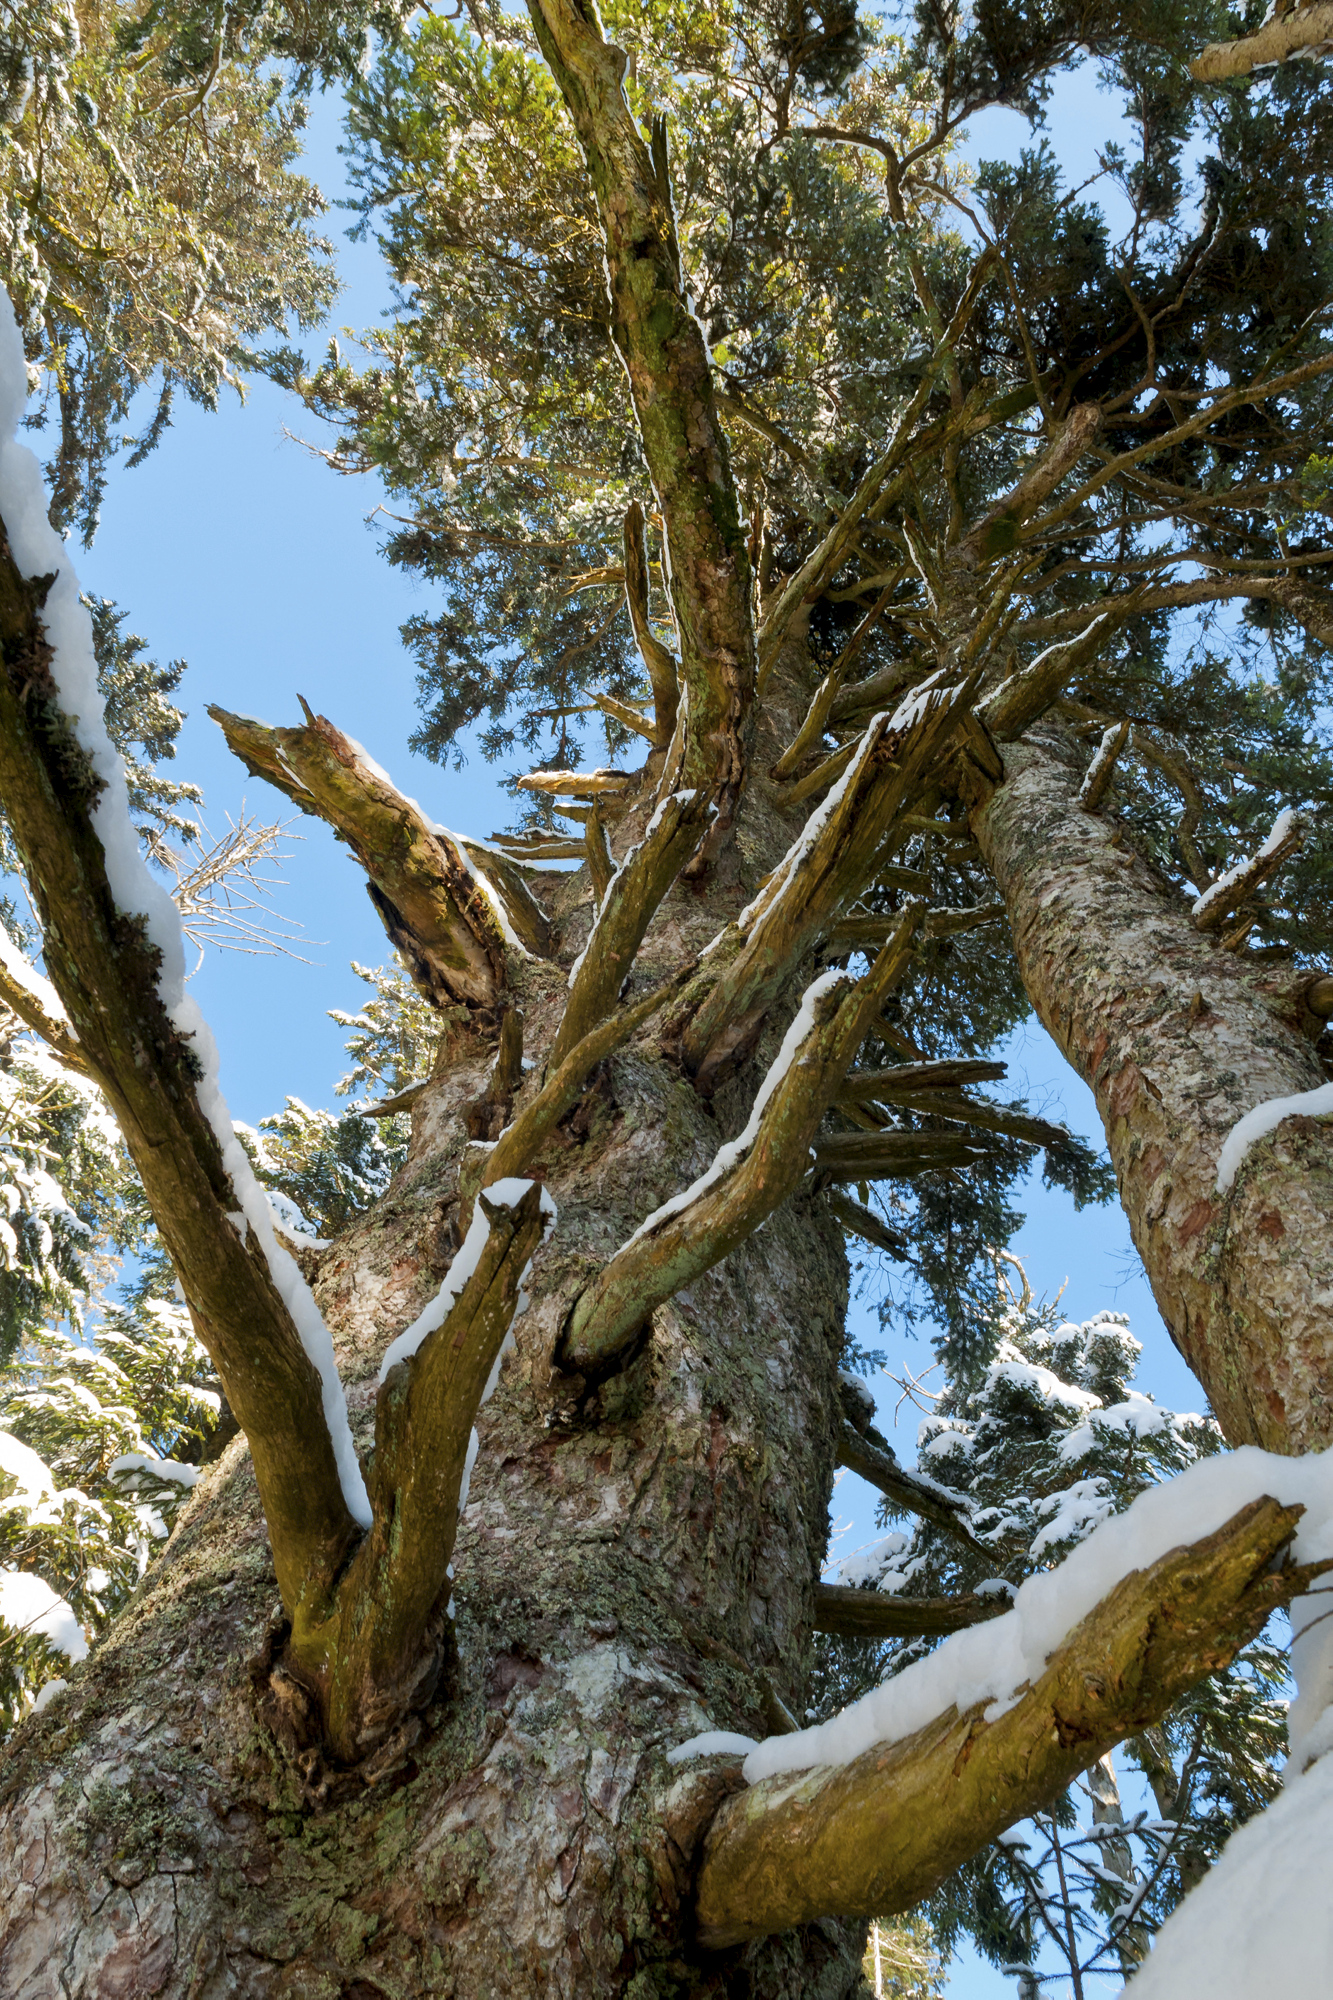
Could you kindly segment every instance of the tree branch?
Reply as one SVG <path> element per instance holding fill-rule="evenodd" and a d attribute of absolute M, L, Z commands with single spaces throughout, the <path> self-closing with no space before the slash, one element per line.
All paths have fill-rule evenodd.
<path fill-rule="evenodd" d="M 485 1198 L 451 1272 L 470 1263 L 465 1282 L 452 1294 L 449 1280 L 430 1308 L 386 1352 L 376 1406 L 376 1439 L 371 1480 L 374 1521 L 339 1588 L 336 1612 L 319 1635 L 324 1656 L 307 1646 L 302 1667 L 328 1674 L 327 1727 L 332 1747 L 344 1763 L 356 1763 L 375 1749 L 403 1716 L 433 1693 L 451 1610 L 450 1564 L 474 1448 L 473 1420 L 496 1378 L 504 1345 L 521 1298 L 523 1281 L 551 1210 L 536 1184 L 509 1182 Z"/>
<path fill-rule="evenodd" d="M 612 1008 L 658 906 L 699 844 L 712 810 L 709 800 L 695 790 L 672 794 L 654 811 L 641 841 L 629 851 L 611 879 L 595 917 L 589 939 L 570 975 L 569 996 L 548 1062 L 555 1067 Z"/>
<path fill-rule="evenodd" d="M 427 820 L 416 803 L 400 793 L 353 742 L 322 717 L 312 717 L 303 728 L 274 728 L 212 706 L 209 710 L 231 748 L 253 773 L 276 785 L 304 811 L 327 820 L 347 841 L 368 879 L 368 893 L 394 946 L 402 952 L 417 988 L 438 1008 L 459 1002 L 487 1013 L 497 1005 L 505 983 L 504 934 L 494 901 L 459 842 Z"/>
<path fill-rule="evenodd" d="M 43 1040 L 64 1066 L 79 1074 L 88 1075 L 88 1064 L 79 1046 L 77 1035 L 55 987 L 31 966 L 0 923 L 0 1001 Z"/>
<path fill-rule="evenodd" d="M 810 1627 L 817 1632 L 874 1640 L 892 1638 L 946 1635 L 998 1616 L 1010 1608 L 1008 1598 L 998 1593 L 979 1597 L 969 1593 L 951 1597 L 913 1598 L 896 1596 L 874 1590 L 817 1584 Z"/>
<path fill-rule="evenodd" d="M 561 1365 L 577 1371 L 602 1366 L 631 1340 L 659 1305 L 742 1243 L 799 1185 L 806 1171 L 810 1145 L 830 1098 L 886 997 L 906 966 L 920 910 L 905 911 L 898 932 L 863 978 L 855 982 L 840 974 L 826 975 L 809 989 L 742 1135 L 720 1151 L 706 1175 L 646 1220 L 576 1301 L 557 1352 Z"/>
<path fill-rule="evenodd" d="M 969 707 L 978 679 L 975 673 L 958 687 L 921 694 L 897 729 L 882 715 L 866 731 L 856 758 L 832 800 L 816 810 L 774 874 L 738 921 L 746 940 L 685 1029 L 682 1047 L 685 1062 L 704 1089 L 745 1052 L 791 971 L 830 927 L 843 901 L 863 888 L 878 861 L 886 860 L 885 841 L 891 826 L 916 797 L 939 750 Z"/>
<path fill-rule="evenodd" d="M 644 512 L 637 500 L 630 504 L 624 519 L 625 593 L 632 629 L 653 690 L 655 720 L 652 735 L 653 747 L 666 749 L 675 730 L 679 697 L 679 665 L 671 651 L 653 633 L 649 617 L 649 577 Z"/>
<path fill-rule="evenodd" d="M 771 1777 L 724 1800 L 708 1833 L 695 1899 L 700 1943 L 716 1950 L 830 1915 L 892 1914 L 922 1901 L 964 1860 L 1028 1813 L 1047 1807 L 1074 1777 L 1122 1738 L 1156 1722 L 1191 1684 L 1228 1663 L 1278 1606 L 1303 1590 L 1323 1565 L 1271 1567 L 1289 1541 L 1301 1511 L 1264 1498 L 1243 1509 L 1217 1533 L 1126 1576 L 1057 1648 L 1039 1679 L 1008 1707 L 981 1702 L 961 1713 L 952 1706 L 906 1738 L 875 1744 L 848 1764 Z"/>
<path fill-rule="evenodd" d="M 877 1432 L 863 1432 L 845 1419 L 837 1440 L 837 1462 L 875 1487 L 896 1508 L 920 1516 L 966 1544 L 973 1553 L 988 1558 L 990 1553 L 978 1542 L 967 1525 L 969 1510 L 966 1500 L 919 1474 L 905 1470 Z"/>
<path fill-rule="evenodd" d="M 101 1087 L 119 1124 L 203 1343 L 250 1445 L 282 1598 L 298 1635 L 324 1615 L 334 1582 L 358 1531 L 345 1499 L 323 1401 L 323 1385 L 259 1242 L 248 1227 L 215 1130 L 198 1098 L 198 1056 L 167 1014 L 157 983 L 162 954 L 148 939 L 145 920 L 117 908 L 93 814 L 104 787 L 61 709 L 42 612 L 53 576 L 25 581 L 4 537 L 0 538 L 0 797 L 21 854 L 42 927 L 44 957 L 87 1071 Z"/>
<path fill-rule="evenodd" d="M 1297 53 L 1324 54 L 1333 46 L 1333 4 L 1328 0 L 1316 0 L 1316 4 L 1280 12 L 1272 10 L 1254 34 L 1228 42 L 1208 45 L 1190 65 L 1191 74 L 1201 83 L 1216 83 L 1248 74 L 1257 68 L 1276 64 Z"/>
<path fill-rule="evenodd" d="M 728 825 L 744 779 L 743 734 L 754 695 L 756 662 L 748 551 L 703 333 L 685 298 L 669 179 L 665 121 L 654 121 L 651 149 L 634 122 L 621 85 L 627 57 L 602 39 L 594 13 L 569 0 L 528 0 L 534 30 L 582 144 L 604 235 L 612 334 L 626 370 L 646 461 L 662 517 L 668 582 L 680 647 L 680 676 L 689 696 L 682 772 L 672 782 L 705 791 L 719 807 L 719 825 Z"/>

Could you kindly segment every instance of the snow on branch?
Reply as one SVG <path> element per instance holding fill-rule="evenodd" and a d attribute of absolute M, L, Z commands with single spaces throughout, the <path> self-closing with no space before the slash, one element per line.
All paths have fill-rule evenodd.
<path fill-rule="evenodd" d="M 1236 864 L 1195 899 L 1191 912 L 1194 926 L 1205 931 L 1218 929 L 1237 908 L 1304 843 L 1310 829 L 1306 816 L 1289 807 L 1280 813 L 1268 837 L 1255 855 Z"/>
<path fill-rule="evenodd" d="M 959 685 L 941 688 L 936 675 L 913 691 L 892 715 L 877 715 L 864 732 L 853 763 L 811 816 L 779 865 L 736 922 L 745 941 L 687 1025 L 682 1046 L 685 1063 L 704 1087 L 744 1053 L 793 970 L 836 921 L 843 904 L 860 890 L 892 852 L 891 829 L 912 804 L 938 754 L 969 709 L 979 675 L 975 673 Z"/>
<path fill-rule="evenodd" d="M 360 744 L 308 709 L 306 727 L 279 728 L 211 706 L 208 714 L 221 726 L 229 747 L 253 773 L 280 788 L 302 811 L 325 819 L 346 839 L 367 876 L 371 898 L 390 939 L 403 956 L 420 991 L 439 1008 L 458 1003 L 487 1012 L 497 1004 L 505 984 L 505 947 L 531 949 L 513 919 L 509 886 L 481 870 L 458 837 L 429 818 L 415 800 L 400 792 Z M 516 905 L 520 923 L 530 914 Z"/>
<path fill-rule="evenodd" d="M 1256 69 L 1274 65 L 1295 56 L 1315 58 L 1333 51 L 1333 4 L 1328 0 L 1316 0 L 1316 4 L 1302 7 L 1272 7 L 1255 33 L 1232 41 L 1208 45 L 1190 65 L 1193 77 L 1201 83 L 1216 83 L 1249 74 Z"/>
<path fill-rule="evenodd" d="M 917 904 L 902 913 L 897 933 L 862 980 L 833 970 L 810 985 L 758 1092 L 744 1131 L 720 1149 L 704 1173 L 647 1217 L 575 1303 L 556 1355 L 561 1365 L 578 1370 L 601 1365 L 626 1344 L 660 1304 L 743 1242 L 796 1188 L 806 1173 L 812 1141 L 832 1096 L 889 991 L 905 969 L 922 911 Z"/>
<path fill-rule="evenodd" d="M 613 1007 L 656 910 L 697 847 L 714 811 L 709 801 L 692 789 L 670 794 L 654 811 L 639 842 L 630 848 L 612 876 L 602 897 L 587 942 L 568 974 L 569 998 L 548 1060 L 556 1067 Z"/>
<path fill-rule="evenodd" d="M 330 1661 L 327 1737 L 344 1764 L 373 1756 L 435 1688 L 453 1609 L 451 1583 L 454 1542 L 479 1444 L 473 1420 L 497 1386 L 504 1355 L 513 1346 L 512 1325 L 527 1303 L 525 1287 L 535 1252 L 554 1227 L 556 1207 L 544 1188 L 529 1180 L 507 1178 L 480 1195 L 468 1233 L 434 1299 L 387 1348 L 380 1369 L 372 1473 L 373 1521 L 339 1584 L 326 1646 Z"/>
<path fill-rule="evenodd" d="M 369 1509 L 329 1333 L 295 1262 L 277 1241 L 271 1212 L 222 1099 L 216 1045 L 187 987 L 180 913 L 143 858 L 129 810 L 124 767 L 107 734 L 88 612 L 63 544 L 50 526 L 39 462 L 15 437 L 29 386 L 21 342 L 7 296 L 0 296 L 0 596 L 4 601 L 4 670 L 0 672 L 0 792 L 42 922 L 47 970 L 77 1033 L 80 1052 L 116 1114 L 199 1329 L 251 1444 L 284 1600 L 295 1605 L 334 1574 Z"/>
<path fill-rule="evenodd" d="M 77 1033 L 55 988 L 26 960 L 0 923 L 0 1001 L 42 1039 L 65 1066 L 81 1074 L 87 1074 L 87 1062 L 79 1047 Z"/>
<path fill-rule="evenodd" d="M 1291 1117 L 1333 1117 L 1333 1081 L 1309 1091 L 1269 1100 L 1258 1105 L 1236 1122 L 1225 1139 L 1218 1160 L 1215 1185 L 1218 1193 L 1225 1194 L 1232 1189 L 1244 1160 L 1251 1148 Z"/>
<path fill-rule="evenodd" d="M 1247 1449 L 1201 1462 L 1099 1527 L 1064 1563 L 1021 1584 L 1011 1611 L 960 1633 L 824 1725 L 752 1746 L 742 1766 L 749 1788 L 725 1800 L 709 1832 L 696 1900 L 699 1934 L 718 1948 L 830 1914 L 904 1910 L 928 1894 L 962 1860 L 1046 1801 L 1118 1740 L 1155 1722 L 1188 1686 L 1230 1660 L 1278 1606 L 1300 1597 L 1333 1563 L 1333 1454 L 1294 1460 Z M 1293 1710 L 1294 1758 L 1307 1740 L 1319 1747 L 1333 1655 L 1333 1629 L 1321 1623 L 1299 1643 L 1298 1681 L 1318 1707 Z M 671 1754 L 677 1761 L 707 1746 L 687 1744 Z"/>

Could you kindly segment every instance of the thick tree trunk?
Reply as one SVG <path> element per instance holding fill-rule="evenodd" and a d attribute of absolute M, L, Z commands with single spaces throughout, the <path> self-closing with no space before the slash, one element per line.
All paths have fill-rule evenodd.
<path fill-rule="evenodd" d="M 1080 809 L 1071 746 L 1057 731 L 1004 746 L 1006 779 L 971 815 L 976 837 L 1007 903 L 1022 980 L 1040 1018 L 1097 1099 L 1133 1236 L 1172 1338 L 1206 1389 L 1229 1441 L 1293 1453 L 1333 1442 L 1333 1128 L 1311 1116 L 1290 1116 L 1250 1150 L 1231 1189 L 1217 1188 L 1219 1154 L 1236 1121 L 1262 1103 L 1310 1092 L 1327 1081 L 1313 1044 L 1324 1025 L 1303 1004 L 1314 974 L 1252 966 L 1194 927 L 1183 902 L 1136 854 L 1111 822 Z"/>
<path fill-rule="evenodd" d="M 726 1784 L 713 1766 L 668 1767 L 665 1751 L 706 1727 L 767 1734 L 779 1699 L 799 1711 L 840 1415 L 836 1385 L 847 1285 L 841 1230 L 823 1205 L 799 1196 L 723 1264 L 660 1308 L 635 1358 L 600 1384 L 552 1374 L 551 1356 L 572 1296 L 650 1208 L 698 1173 L 748 1110 L 752 1075 L 706 1104 L 648 1038 L 616 1056 L 537 1165 L 561 1211 L 496 1393 L 480 1414 L 480 1450 L 456 1550 L 454 1682 L 384 1755 L 375 1784 L 330 1772 L 306 1740 L 300 1691 L 271 1666 L 281 1609 L 245 1441 L 237 1440 L 205 1481 L 143 1592 L 71 1688 L 18 1732 L 0 1779 L 0 1995 L 5 2000 L 160 1995 L 176 2000 L 562 1996 L 849 1995 L 858 1990 L 861 1927 L 830 1922 L 718 1956 L 695 1949 L 687 1913 L 698 1844 Z M 477 1056 L 437 1077 L 414 1109 L 413 1159 L 377 1210 L 322 1258 L 315 1289 L 337 1339 L 357 1441 L 365 1452 L 382 1350 L 436 1292 L 454 1247 L 466 1110 L 485 1085 L 486 1060 Z M 759 798 L 748 811 L 742 879 L 712 891 L 672 890 L 643 953 L 649 982 L 712 936 L 789 833 Z M 547 1048 L 565 996 L 562 966 L 531 961 L 521 971 L 530 1053 Z M 586 877 L 565 878 L 560 957 L 567 963 L 588 932 Z M 760 1056 L 786 1024 L 780 1009 Z"/>

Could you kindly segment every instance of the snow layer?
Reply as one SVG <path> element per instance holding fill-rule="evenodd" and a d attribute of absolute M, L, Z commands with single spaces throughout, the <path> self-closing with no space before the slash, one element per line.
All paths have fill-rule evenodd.
<path fill-rule="evenodd" d="M 1281 845 L 1291 832 L 1296 816 L 1293 809 L 1287 808 L 1280 813 L 1269 835 L 1255 856 L 1242 859 L 1221 876 L 1196 898 L 1192 906 L 1191 915 L 1197 921 L 1219 902 L 1224 901 L 1232 889 L 1255 869 L 1256 865 L 1268 859 Z"/>
<path fill-rule="evenodd" d="M 1308 1092 L 1272 1099 L 1257 1106 L 1245 1115 L 1231 1128 L 1219 1155 L 1216 1177 L 1216 1190 L 1226 1194 L 1234 1184 L 1238 1172 L 1250 1148 L 1292 1116 L 1333 1117 L 1333 1083 L 1327 1083 Z"/>
<path fill-rule="evenodd" d="M 1148 1958 L 1126 1991 L 1136 2000 L 1184 2000 L 1206 1995 L 1208 2000 L 1326 2000 L 1333 1966 L 1333 1897 L 1329 1893 L 1329 1841 L 1333 1818 L 1333 1758 L 1325 1757 L 1302 1774 L 1295 1760 L 1289 1764 L 1284 1789 L 1275 1802 L 1234 1833 L 1216 1864 L 1164 1925 Z"/>
<path fill-rule="evenodd" d="M 1201 1461 L 1176 1478 L 1147 1490 L 1122 1514 L 1105 1521 L 1060 1566 L 1030 1578 L 1019 1588 L 1011 1612 L 955 1636 L 822 1726 L 766 1740 L 747 1755 L 743 1774 L 751 1784 L 774 1774 L 849 1763 L 867 1749 L 909 1736 L 953 1705 L 960 1711 L 984 1702 L 991 1721 L 1016 1700 L 1078 1623 L 1128 1574 L 1147 1567 L 1171 1550 L 1213 1534 L 1248 1503 L 1265 1495 L 1307 1508 L 1294 1541 L 1297 1562 L 1333 1557 L 1333 1451 L 1292 1459 L 1248 1448 Z M 1290 1714 L 1292 1768 L 1333 1742 L 1333 1619 L 1319 1623 L 1320 1597 L 1293 1604 L 1293 1667 L 1300 1692 Z"/>
<path fill-rule="evenodd" d="M 30 994 L 47 1017 L 61 1023 L 76 1043 L 78 1036 L 55 989 L 48 980 L 33 967 L 14 944 L 4 926 L 0 923 L 0 963 L 13 982 Z"/>
<path fill-rule="evenodd" d="M 0 1619 L 16 1631 L 29 1635 L 44 1635 L 54 1648 L 64 1653 L 72 1661 L 83 1661 L 88 1651 L 86 1639 L 70 1606 L 42 1578 L 28 1571 L 0 1568 Z"/>
<path fill-rule="evenodd" d="M 0 1477 L 7 1476 L 17 1482 L 17 1494 L 13 1498 L 23 1501 L 38 1501 L 45 1497 L 54 1497 L 56 1490 L 56 1481 L 50 1470 L 37 1453 L 11 1433 L 0 1430 Z"/>
<path fill-rule="evenodd" d="M 813 1027 L 816 1002 L 849 976 L 839 967 L 821 974 L 806 990 L 796 1014 L 756 1096 L 745 1128 L 735 1139 L 722 1146 L 705 1172 L 685 1189 L 677 1193 L 645 1219 L 627 1240 L 627 1247 L 697 1200 L 704 1192 L 731 1171 L 747 1153 L 758 1136 L 763 1111 L 799 1052 L 801 1045 Z"/>
<path fill-rule="evenodd" d="M 439 1328 L 475 1272 L 490 1234 L 490 1224 L 479 1199 L 474 1205 L 472 1219 L 464 1243 L 454 1257 L 440 1289 L 415 1321 L 389 1344 L 382 1359 L 378 1380 L 382 1385 L 393 1366 L 415 1354 L 427 1336 Z M 533 1184 L 531 1180 L 510 1176 L 480 1190 L 491 1205 L 514 1209 Z M 556 1219 L 556 1206 L 544 1186 L 540 1192 L 540 1209 L 544 1220 L 543 1241 L 548 1239 Z M 509 1332 L 482 1397 L 484 1403 L 494 1389 L 503 1355 L 512 1341 Z M 516 1319 L 527 1304 L 524 1287 L 531 1265 L 530 1260 L 520 1280 L 514 1316 Z"/>
<path fill-rule="evenodd" d="M 267 1201 L 234 1128 L 219 1086 L 219 1061 L 215 1041 L 194 999 L 187 993 L 184 941 L 177 909 L 165 887 L 152 876 L 142 856 L 130 813 L 123 765 L 107 734 L 93 648 L 91 623 L 63 542 L 50 525 L 43 477 L 37 458 L 15 438 L 29 391 L 22 345 L 8 294 L 0 286 L 0 510 L 17 566 L 26 577 L 55 573 L 41 616 L 53 651 L 51 671 L 72 730 L 105 787 L 91 815 L 103 848 L 109 885 L 120 909 L 144 917 L 148 938 L 162 955 L 158 983 L 164 1006 L 179 1032 L 190 1039 L 203 1073 L 196 1087 L 198 1102 L 216 1135 L 238 1202 L 265 1255 L 271 1276 L 321 1381 L 323 1407 L 345 1500 L 357 1523 L 368 1527 L 372 1513 L 349 1425 L 330 1334 L 294 1259 L 278 1243 Z"/>

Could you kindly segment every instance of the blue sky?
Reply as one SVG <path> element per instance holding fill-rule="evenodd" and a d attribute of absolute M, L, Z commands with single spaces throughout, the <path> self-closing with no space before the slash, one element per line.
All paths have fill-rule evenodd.
<path fill-rule="evenodd" d="M 298 693 L 358 739 L 435 818 L 483 835 L 513 816 L 493 769 L 474 756 L 462 773 L 446 772 L 405 749 L 416 719 L 414 679 L 397 627 L 430 601 L 425 587 L 387 567 L 370 517 L 381 496 L 372 478 L 340 478 L 286 435 L 286 426 L 310 436 L 316 427 L 288 398 L 263 382 L 252 384 L 245 406 L 229 396 L 215 415 L 183 405 L 163 446 L 138 471 L 114 474 L 98 540 L 77 562 L 85 589 L 116 598 L 159 660 L 183 655 L 191 665 L 181 696 L 189 712 L 175 770 L 203 785 L 214 832 L 245 805 L 266 817 L 280 817 L 282 801 L 246 776 L 203 711 L 210 700 L 282 724 L 300 720 Z M 327 1105 L 342 1064 L 342 1032 L 326 1017 L 329 1006 L 354 1010 L 365 995 L 348 962 L 383 963 L 388 947 L 355 864 L 323 826 L 304 820 L 290 848 L 281 908 L 304 925 L 309 962 L 211 953 L 195 984 L 223 1051 L 223 1084 L 234 1116 L 254 1122 L 292 1096 Z M 1033 1184 L 1016 1248 L 1037 1291 L 1052 1294 L 1067 1282 L 1062 1308 L 1081 1320 L 1104 1306 L 1126 1311 L 1145 1350 L 1139 1385 L 1175 1408 L 1199 1408 L 1199 1391 L 1164 1332 L 1118 1209 L 1075 1212 L 1068 1197 Z M 1009 1086 L 1099 1144 L 1101 1135 L 1091 1096 L 1035 1022 L 1012 1038 Z M 1110 104 L 1085 68 L 1051 105 L 1050 134 L 1073 179 L 1097 172 L 1096 148 L 1115 124 Z M 329 329 L 369 324 L 387 307 L 388 289 L 374 245 L 352 245 L 339 237 L 339 264 L 346 284 Z M 308 169 L 330 194 L 341 186 L 336 106 L 318 105 L 309 134 Z M 873 1535 L 874 1495 L 847 1475 L 833 1497 L 841 1553 Z M 887 1347 L 893 1373 L 928 1365 L 928 1347 L 878 1326 L 864 1301 L 854 1307 L 855 1327 L 866 1344 Z M 1013 157 L 1027 134 L 1012 113 L 979 119 L 965 149 L 971 157 Z M 957 1965 L 949 1987 L 954 2000 L 989 2000 L 1014 1990 L 999 1974 L 970 1961 Z M 907 1410 L 894 1439 L 901 1456 L 912 1457 L 914 1412 Z M 891 1431 L 897 1390 L 881 1378 L 882 1420 Z M 334 211 L 331 235 L 346 222 Z"/>

